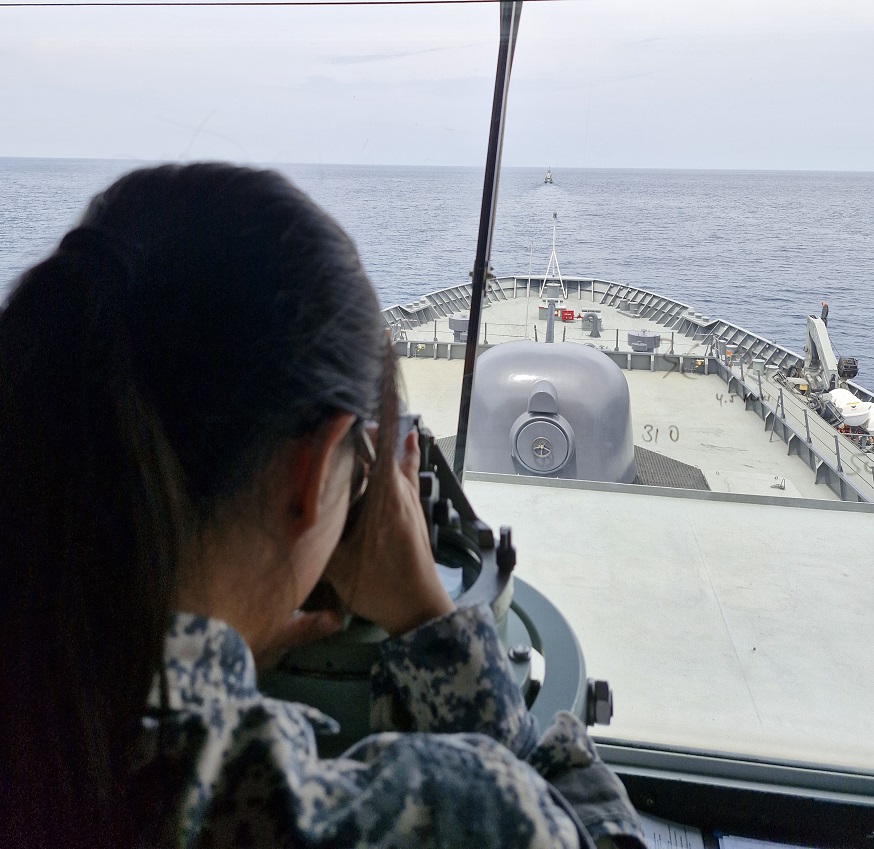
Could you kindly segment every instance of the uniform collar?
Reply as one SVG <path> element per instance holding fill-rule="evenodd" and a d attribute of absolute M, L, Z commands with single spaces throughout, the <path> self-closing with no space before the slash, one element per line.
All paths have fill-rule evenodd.
<path fill-rule="evenodd" d="M 258 697 L 255 663 L 250 650 L 238 632 L 222 621 L 184 612 L 177 612 L 173 616 L 165 641 L 164 654 L 164 672 L 169 703 L 166 707 L 176 710 L 202 706 L 208 702 L 244 699 Z M 149 706 L 160 707 L 160 682 L 156 676 L 149 699 Z"/>
<path fill-rule="evenodd" d="M 214 714 L 224 703 L 262 699 L 257 687 L 256 667 L 251 651 L 239 633 L 224 621 L 178 611 L 173 616 L 165 641 L 163 670 L 167 692 L 167 703 L 162 705 L 160 675 L 155 675 L 147 703 L 151 710 L 196 711 Z M 335 720 L 313 707 L 297 703 L 289 703 L 285 706 L 303 717 L 319 734 L 336 734 L 340 727 Z"/>

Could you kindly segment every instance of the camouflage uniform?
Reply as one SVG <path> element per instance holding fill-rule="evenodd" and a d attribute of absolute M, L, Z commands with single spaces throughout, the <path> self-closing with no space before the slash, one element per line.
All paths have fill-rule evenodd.
<path fill-rule="evenodd" d="M 309 706 L 266 698 L 257 690 L 254 659 L 239 634 L 222 622 L 188 614 L 176 614 L 166 642 L 164 710 L 156 680 L 138 754 L 137 779 L 156 809 L 145 842 L 192 847 L 222 846 L 369 847 L 474 847 L 478 849 L 590 846 L 592 838 L 621 835 L 642 840 L 639 822 L 617 777 L 600 761 L 583 725 L 569 713 L 562 713 L 539 740 L 534 720 L 527 711 L 500 645 L 488 606 L 456 611 L 382 645 L 382 659 L 372 673 L 372 726 L 379 731 L 334 760 L 318 759 L 314 732 L 337 729 L 334 721 Z M 414 733 L 397 732 L 399 716 Z"/>

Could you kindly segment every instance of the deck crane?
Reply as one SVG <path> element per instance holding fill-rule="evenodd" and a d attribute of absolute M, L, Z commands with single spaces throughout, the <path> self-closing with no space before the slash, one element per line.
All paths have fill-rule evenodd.
<path fill-rule="evenodd" d="M 874 405 L 863 401 L 847 388 L 847 381 L 858 375 L 858 364 L 855 358 L 837 357 L 830 341 L 825 322 L 821 317 L 809 315 L 807 319 L 807 337 L 803 375 L 807 381 L 810 393 L 816 400 L 819 413 L 827 420 L 837 425 L 845 425 L 850 428 L 871 428 L 871 419 L 874 415 Z"/>

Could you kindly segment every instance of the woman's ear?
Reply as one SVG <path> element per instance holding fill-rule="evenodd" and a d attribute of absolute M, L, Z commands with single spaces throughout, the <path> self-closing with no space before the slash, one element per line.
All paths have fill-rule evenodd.
<path fill-rule="evenodd" d="M 318 522 L 323 509 L 332 505 L 337 494 L 332 492 L 340 445 L 356 418 L 351 413 L 337 413 L 320 426 L 316 433 L 292 442 L 286 450 L 281 451 L 276 470 L 275 500 L 276 515 L 287 543 L 293 542 Z"/>

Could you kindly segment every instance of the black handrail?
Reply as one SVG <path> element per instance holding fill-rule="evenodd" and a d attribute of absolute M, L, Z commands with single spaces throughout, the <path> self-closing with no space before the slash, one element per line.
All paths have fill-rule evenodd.
<path fill-rule="evenodd" d="M 523 0 L 501 0 L 500 39 L 481 210 L 476 255 L 472 276 L 472 291 L 461 393 L 453 469 L 460 480 L 463 473 L 474 371 L 483 299 L 486 286 L 494 224 L 500 163 L 509 83 Z"/>

